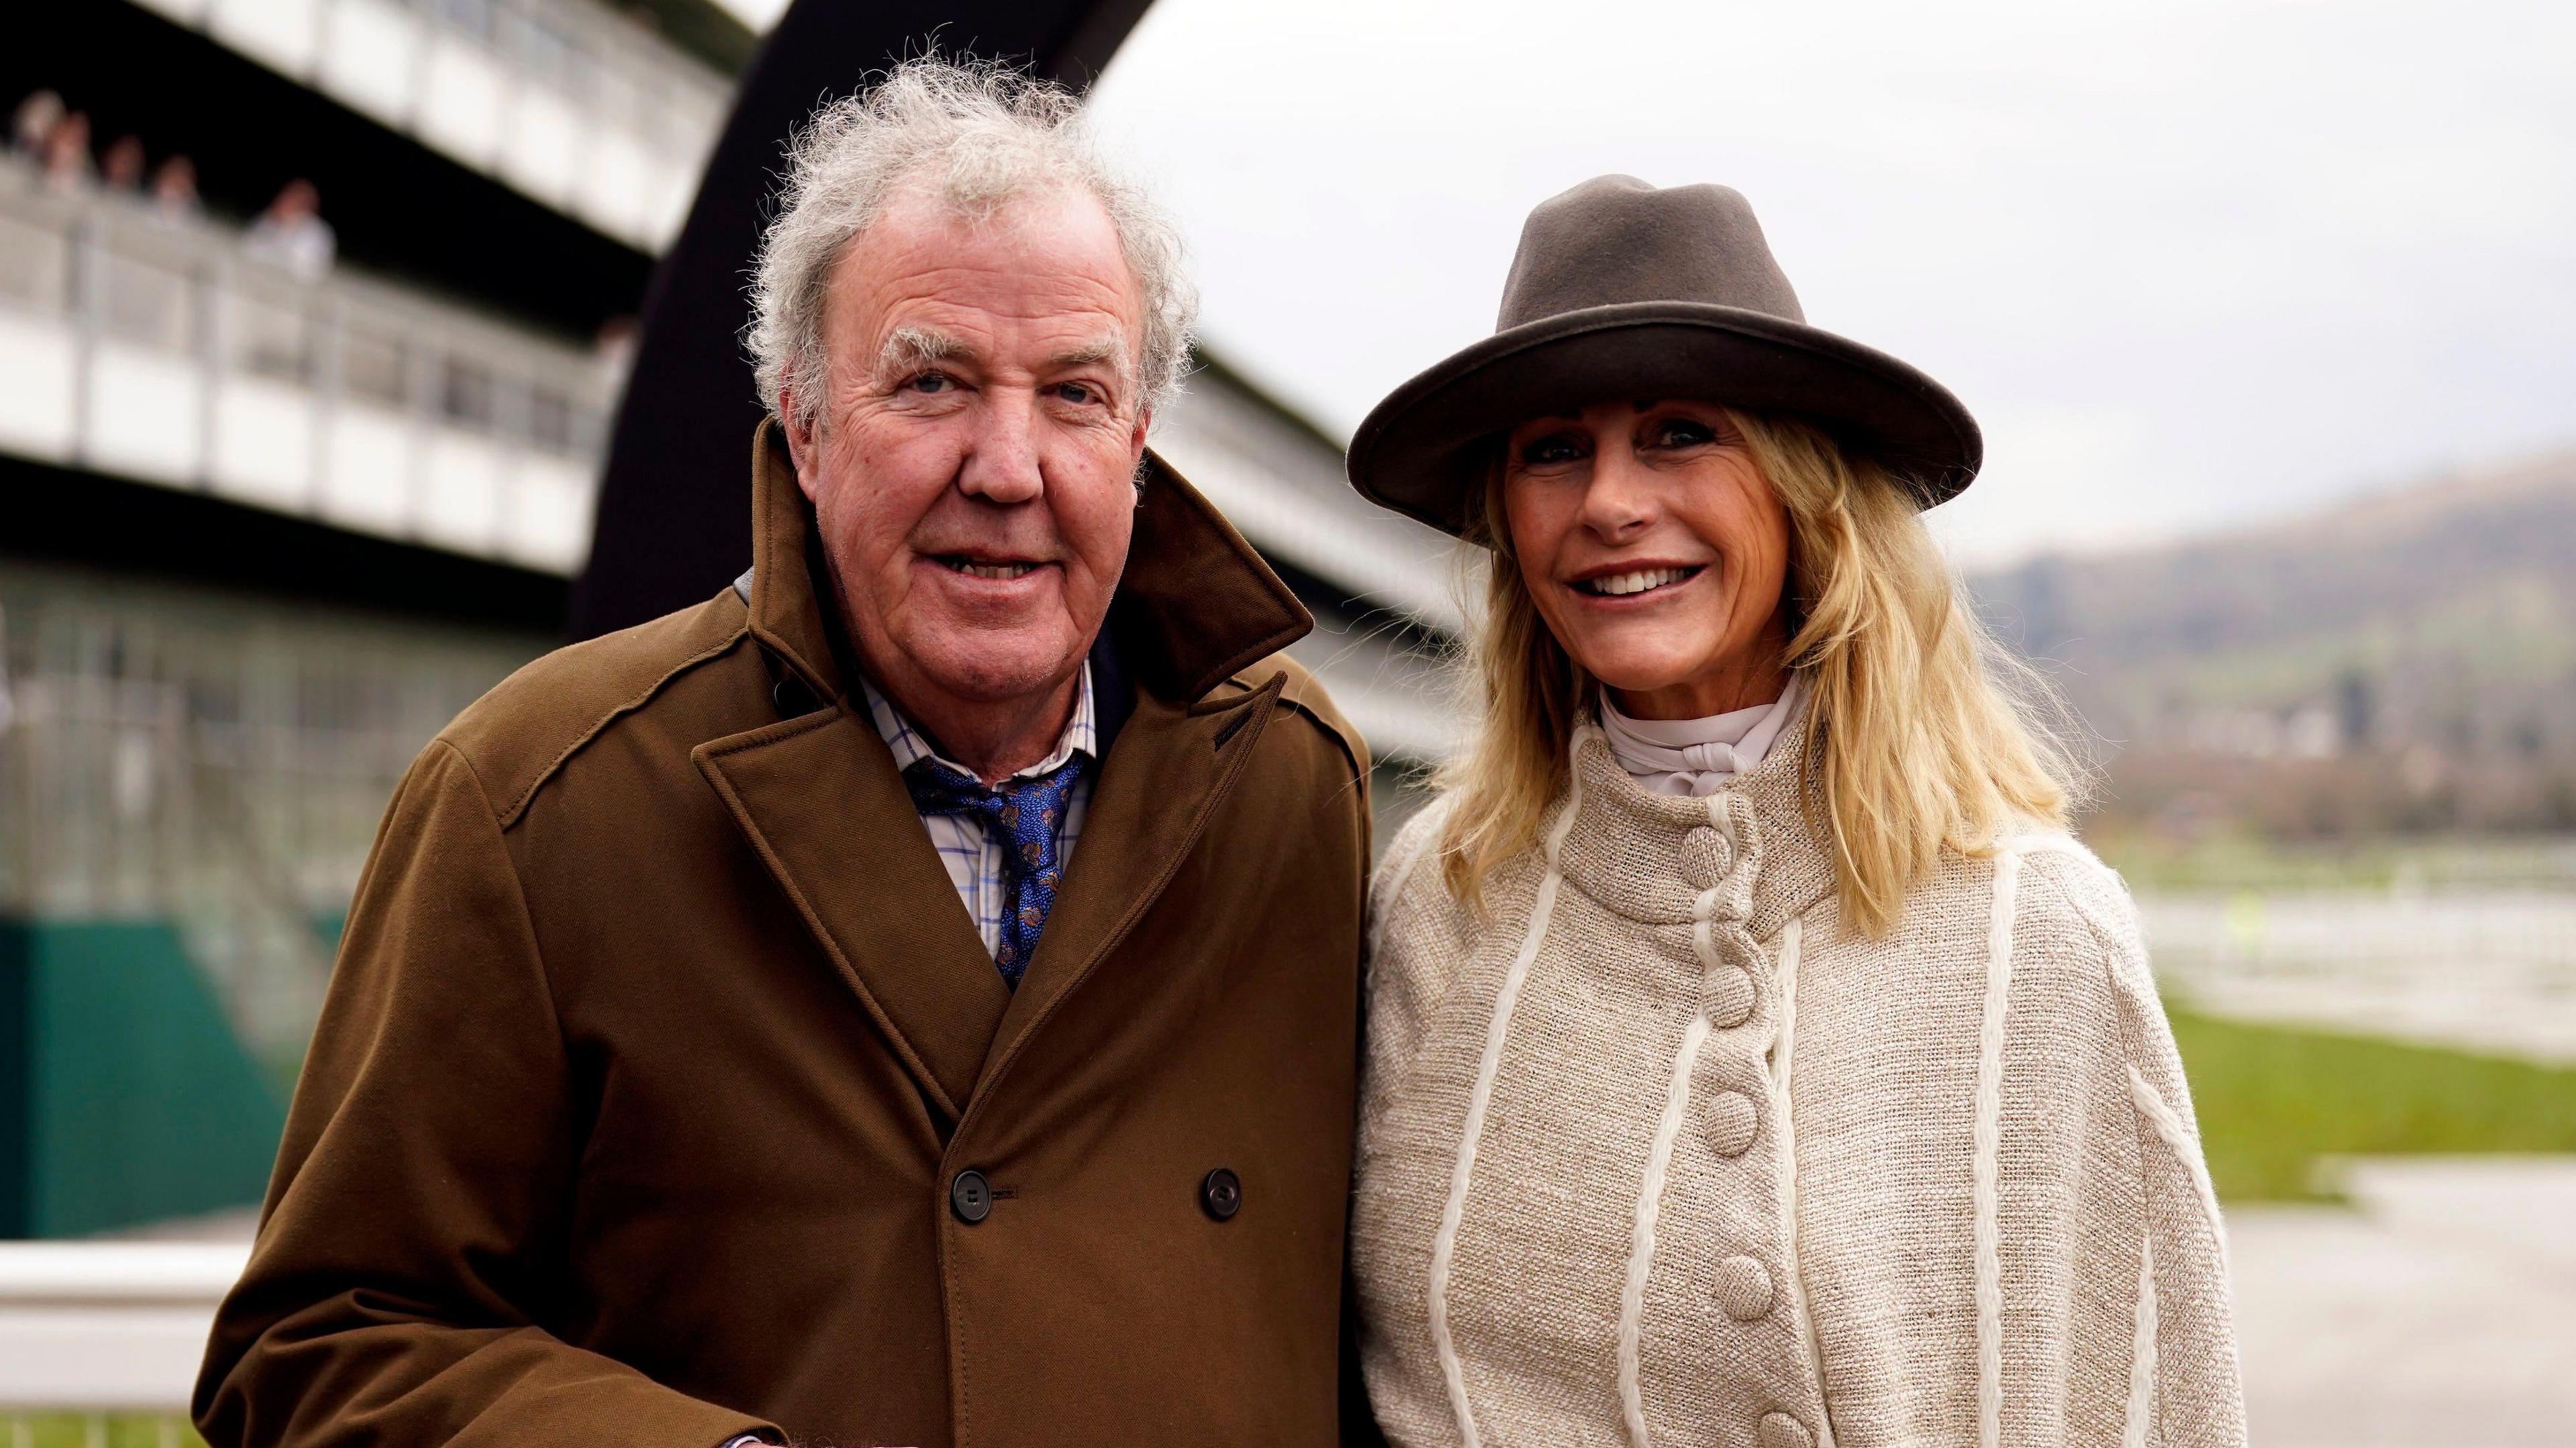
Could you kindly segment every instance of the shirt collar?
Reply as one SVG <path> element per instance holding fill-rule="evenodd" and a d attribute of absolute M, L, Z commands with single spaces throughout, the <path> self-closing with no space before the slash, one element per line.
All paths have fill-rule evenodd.
<path fill-rule="evenodd" d="M 981 779 L 977 773 L 936 753 L 926 736 L 864 675 L 860 681 L 875 727 L 893 755 L 899 773 L 926 758 L 971 779 Z M 1077 757 L 1098 758 L 1097 729 L 1091 666 L 1087 657 L 1078 672 L 1077 691 L 1073 713 L 1050 756 L 1013 774 L 1012 778 L 1034 777 L 1052 773 Z"/>
<path fill-rule="evenodd" d="M 1699 719 L 1672 721 L 1638 720 L 1621 711 L 1607 689 L 1600 691 L 1599 719 L 1607 744 L 1620 766 L 1653 792 L 1696 797 L 1713 793 L 1729 779 L 1758 767 L 1800 708 L 1806 692 L 1804 675 L 1791 672 L 1777 701 Z"/>

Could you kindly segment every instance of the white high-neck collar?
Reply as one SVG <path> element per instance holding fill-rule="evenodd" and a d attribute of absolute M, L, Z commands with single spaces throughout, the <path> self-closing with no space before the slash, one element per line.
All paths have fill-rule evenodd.
<path fill-rule="evenodd" d="M 1650 792 L 1700 798 L 1718 791 L 1728 780 L 1759 766 L 1807 696 L 1804 678 L 1793 672 L 1777 701 L 1703 718 L 1667 721 L 1634 719 L 1620 710 L 1606 689 L 1601 693 L 1600 712 L 1603 733 L 1619 766 Z"/>

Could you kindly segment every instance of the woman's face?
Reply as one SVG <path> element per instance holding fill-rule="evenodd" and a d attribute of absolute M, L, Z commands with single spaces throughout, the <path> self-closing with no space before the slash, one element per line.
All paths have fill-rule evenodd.
<path fill-rule="evenodd" d="M 1560 644 L 1636 718 L 1694 718 L 1768 702 L 1784 687 L 1787 634 L 1783 605 L 1789 542 L 1788 514 L 1722 408 L 1711 402 L 1611 402 L 1523 424 L 1509 435 L 1501 490 L 1511 545 L 1537 609 Z"/>

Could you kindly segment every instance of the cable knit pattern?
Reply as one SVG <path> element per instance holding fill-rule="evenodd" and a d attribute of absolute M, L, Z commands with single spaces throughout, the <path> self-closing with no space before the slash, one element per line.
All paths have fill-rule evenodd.
<path fill-rule="evenodd" d="M 1597 728 L 1574 741 L 1572 809 L 1550 819 L 1554 864 L 1539 850 L 1494 875 L 1481 916 L 1457 905 L 1427 853 L 1444 810 L 1437 802 L 1398 836 L 1376 880 L 1370 1026 L 1353 1253 L 1365 1310 L 1363 1353 L 1373 1404 L 1396 1444 L 1640 1448 L 1875 1448 L 1929 1444 L 2232 1445 L 2244 1438 L 2221 1236 L 2186 1092 L 2126 894 L 2115 876 L 2063 835 L 2014 839 L 1991 858 L 1946 857 L 1885 941 L 1841 928 L 1830 855 L 1800 801 L 1802 749 L 1786 741 L 1760 767 L 1704 799 L 1650 793 L 1619 769 Z"/>

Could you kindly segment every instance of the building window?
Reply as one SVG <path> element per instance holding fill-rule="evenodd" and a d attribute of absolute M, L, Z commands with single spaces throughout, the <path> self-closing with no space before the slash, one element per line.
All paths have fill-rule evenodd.
<path fill-rule="evenodd" d="M 121 340 L 169 350 L 187 351 L 192 338 L 189 278 L 176 271 L 115 252 L 103 253 L 104 327 L 108 334 Z"/>
<path fill-rule="evenodd" d="M 312 374 L 311 330 L 308 318 L 294 309 L 235 294 L 227 297 L 226 351 L 228 364 L 236 370 L 298 384 L 308 383 Z"/>
<path fill-rule="evenodd" d="M 560 392 L 540 386 L 533 391 L 530 403 L 530 438 L 537 446 L 554 452 L 572 452 L 574 445 L 572 407 L 569 399 Z"/>
<path fill-rule="evenodd" d="M 344 334 L 342 354 L 342 384 L 347 396 L 397 409 L 406 409 L 410 399 L 407 385 L 405 350 L 401 342 L 353 330 Z"/>
<path fill-rule="evenodd" d="M 444 365 L 441 393 L 441 411 L 446 420 L 455 425 L 477 431 L 488 431 L 493 423 L 495 386 L 491 373 L 480 365 L 457 358 L 449 358 Z"/>
<path fill-rule="evenodd" d="M 67 241 L 63 233 L 0 215 L 0 299 L 42 313 L 60 313 L 66 292 Z"/>

